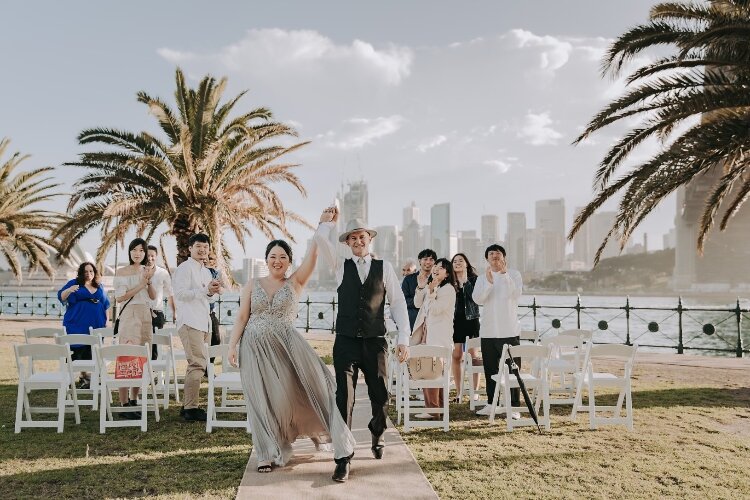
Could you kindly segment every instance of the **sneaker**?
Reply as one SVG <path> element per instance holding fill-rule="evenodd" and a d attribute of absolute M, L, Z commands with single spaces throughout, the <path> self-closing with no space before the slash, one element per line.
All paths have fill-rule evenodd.
<path fill-rule="evenodd" d="M 485 407 L 481 409 L 476 411 L 476 415 L 483 416 L 489 416 L 491 413 L 491 405 L 486 405 Z"/>
<path fill-rule="evenodd" d="M 414 418 L 421 419 L 432 419 L 433 417 L 431 414 L 427 413 L 421 413 L 413 415 Z"/>
<path fill-rule="evenodd" d="M 511 418 L 514 420 L 518 420 L 521 418 L 521 414 L 518 412 L 512 412 L 511 414 Z"/>
<path fill-rule="evenodd" d="M 206 412 L 202 409 L 198 408 L 193 408 L 189 409 L 185 409 L 183 415 L 183 419 L 188 422 L 195 421 L 204 422 L 207 420 L 207 416 Z"/>
<path fill-rule="evenodd" d="M 120 418 L 128 420 L 140 420 L 141 418 L 141 413 L 139 412 L 120 412 L 115 414 L 120 417 Z M 128 407 L 132 406 L 129 401 L 128 403 L 123 403 L 122 407 Z"/>

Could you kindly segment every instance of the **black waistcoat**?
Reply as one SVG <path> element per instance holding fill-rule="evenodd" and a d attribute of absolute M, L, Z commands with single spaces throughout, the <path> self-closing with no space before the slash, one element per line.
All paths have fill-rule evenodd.
<path fill-rule="evenodd" d="M 352 259 L 345 259 L 344 264 L 344 272 L 342 282 L 338 289 L 338 295 L 339 307 L 336 320 L 336 333 L 346 336 L 369 338 L 382 336 L 386 334 L 384 315 L 385 295 L 385 289 L 383 277 L 383 260 L 372 259 L 368 276 L 364 283 L 360 282 L 357 266 Z"/>

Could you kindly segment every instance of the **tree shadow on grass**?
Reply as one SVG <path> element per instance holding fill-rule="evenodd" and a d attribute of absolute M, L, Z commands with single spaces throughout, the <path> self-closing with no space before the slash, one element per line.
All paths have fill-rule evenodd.
<path fill-rule="evenodd" d="M 682 387 L 684 388 L 644 390 L 634 390 L 632 393 L 634 409 L 646 408 L 673 407 L 681 406 L 707 408 L 750 408 L 750 388 L 726 388 L 704 387 Z M 603 404 L 614 404 L 616 397 L 612 395 L 602 396 Z M 597 395 L 597 405 L 599 399 Z"/>
<path fill-rule="evenodd" d="M 146 497 L 162 494 L 173 494 L 188 498 L 219 490 L 233 489 L 231 496 L 235 494 L 244 472 L 248 457 L 247 451 L 231 450 L 223 453 L 190 453 L 152 459 L 142 458 L 125 462 L 89 465 L 78 465 L 67 468 L 51 469 L 7 475 L 2 478 L 4 494 L 12 491 L 15 498 L 96 498 Z"/>
<path fill-rule="evenodd" d="M 124 456 L 139 453 L 154 453 L 228 446 L 246 445 L 245 462 L 249 453 L 252 437 L 242 428 L 220 428 L 211 433 L 206 432 L 204 423 L 186 422 L 179 416 L 179 406 L 173 402 L 168 410 L 160 409 L 161 422 L 155 422 L 153 415 L 149 414 L 148 431 L 144 433 L 137 427 L 108 429 L 106 434 L 99 434 L 99 412 L 86 407 L 80 407 L 81 425 L 76 425 L 72 414 L 66 415 L 64 433 L 58 434 L 54 428 L 24 428 L 19 434 L 14 433 L 17 385 L 0 385 L 0 462 L 10 459 L 34 460 L 56 458 L 80 458 L 86 456 L 87 449 L 90 457 L 109 456 Z M 32 404 L 55 405 L 53 391 L 32 391 Z M 52 419 L 56 416 L 42 414 L 34 419 Z"/>

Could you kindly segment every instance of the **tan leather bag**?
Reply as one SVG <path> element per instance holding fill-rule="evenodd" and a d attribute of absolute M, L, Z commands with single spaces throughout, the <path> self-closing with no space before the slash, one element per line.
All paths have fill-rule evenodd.
<path fill-rule="evenodd" d="M 406 360 L 410 378 L 414 380 L 433 380 L 442 376 L 444 365 L 443 359 L 438 357 L 417 357 Z M 423 322 L 412 334 L 410 341 L 410 345 L 420 345 L 426 343 L 426 324 Z"/>

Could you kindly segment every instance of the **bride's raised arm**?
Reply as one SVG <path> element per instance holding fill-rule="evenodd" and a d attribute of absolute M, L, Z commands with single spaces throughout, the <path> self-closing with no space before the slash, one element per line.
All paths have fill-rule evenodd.
<path fill-rule="evenodd" d="M 313 272 L 316 264 L 318 253 L 318 245 L 314 238 L 313 239 L 303 260 L 300 266 L 290 277 L 297 291 L 301 290 L 306 284 Z M 323 211 L 320 218 L 320 222 L 331 222 L 335 216 L 334 208 L 330 207 Z"/>

